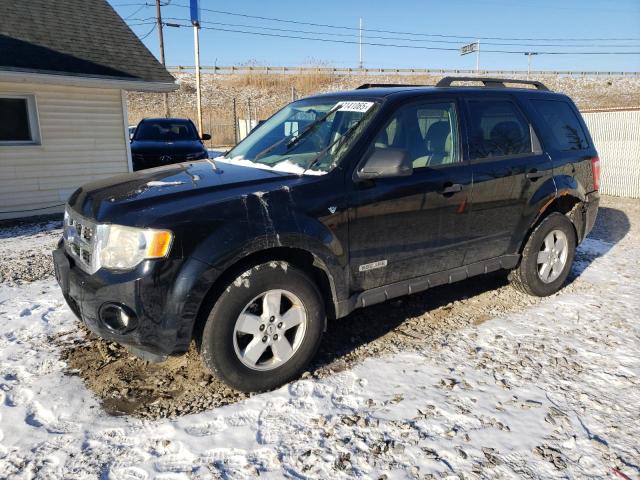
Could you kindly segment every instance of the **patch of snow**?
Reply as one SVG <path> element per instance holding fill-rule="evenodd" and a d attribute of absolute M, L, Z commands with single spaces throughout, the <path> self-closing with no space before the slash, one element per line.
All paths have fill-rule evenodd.
<path fill-rule="evenodd" d="M 186 182 L 180 181 L 151 181 L 146 184 L 146 185 L 150 187 L 174 186 L 183 184 Z"/>
<path fill-rule="evenodd" d="M 273 269 L 278 268 L 278 267 L 287 272 L 288 268 L 288 263 L 284 261 L 271 261 L 270 263 L 269 261 L 269 266 Z"/>
<path fill-rule="evenodd" d="M 237 287 L 244 286 L 245 288 L 249 288 L 250 287 L 250 283 L 249 278 L 252 274 L 251 270 L 248 270 L 243 273 L 234 280 L 233 284 Z M 227 291 L 229 291 L 228 288 Z"/>
<path fill-rule="evenodd" d="M 280 172 L 291 173 L 299 175 L 311 175 L 316 176 L 325 175 L 327 172 L 315 170 L 306 170 L 302 167 L 288 160 L 282 161 L 272 166 L 249 160 L 239 156 L 231 158 L 221 156 L 216 158 L 213 160 L 225 163 L 247 167 Z"/>
<path fill-rule="evenodd" d="M 171 420 L 146 420 L 108 416 L 78 377 L 65 375 L 53 338 L 64 336 L 70 340 L 78 337 L 77 322 L 52 279 L 15 287 L 0 285 L 0 478 L 253 478 L 258 475 L 270 478 L 379 478 L 475 475 L 482 478 L 545 478 L 610 477 L 615 469 L 632 478 L 640 475 L 638 406 L 640 402 L 640 284 L 635 279 L 640 266 L 639 246 L 587 240 L 580 247 L 579 278 L 584 288 L 555 295 L 526 310 L 451 333 L 440 347 L 370 359 L 358 366 L 323 379 L 301 379 L 270 393 L 256 395 L 240 403 Z"/>

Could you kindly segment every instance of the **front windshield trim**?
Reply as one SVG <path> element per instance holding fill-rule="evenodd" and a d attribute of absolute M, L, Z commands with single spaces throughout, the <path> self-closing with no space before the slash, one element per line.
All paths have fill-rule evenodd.
<path fill-rule="evenodd" d="M 304 175 L 323 175 L 335 169 L 365 130 L 358 132 L 358 128 L 365 128 L 380 109 L 382 102 L 380 98 L 368 97 L 355 99 L 350 96 L 323 96 L 304 99 L 288 104 L 260 125 L 244 139 L 217 160 L 221 161 L 251 167 Z M 311 111 L 317 118 L 304 125 L 304 116 Z M 355 109 L 354 104 L 360 104 L 365 109 Z M 326 119 L 332 116 L 328 121 L 328 126 L 321 126 Z M 340 141 L 343 134 L 348 136 L 345 141 Z M 309 166 L 318 166 L 317 170 L 310 170 Z M 344 104 L 343 110 L 338 104 Z M 288 131 L 286 124 L 291 124 Z M 312 142 L 311 137 L 316 137 Z"/>

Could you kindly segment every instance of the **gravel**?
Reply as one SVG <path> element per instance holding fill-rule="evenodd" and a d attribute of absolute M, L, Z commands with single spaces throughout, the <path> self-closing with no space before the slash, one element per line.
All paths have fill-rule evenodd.
<path fill-rule="evenodd" d="M 62 221 L 46 221 L 34 223 L 23 223 L 8 227 L 0 228 L 0 283 L 14 286 L 52 276 L 54 272 L 51 254 L 62 234 Z"/>

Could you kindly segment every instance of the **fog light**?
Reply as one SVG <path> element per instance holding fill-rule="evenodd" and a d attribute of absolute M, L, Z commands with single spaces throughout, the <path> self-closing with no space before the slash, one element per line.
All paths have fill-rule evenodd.
<path fill-rule="evenodd" d="M 102 306 L 99 313 L 102 323 L 110 329 L 118 333 L 124 333 L 137 327 L 137 316 L 132 310 L 125 306 L 116 304 L 109 303 Z"/>

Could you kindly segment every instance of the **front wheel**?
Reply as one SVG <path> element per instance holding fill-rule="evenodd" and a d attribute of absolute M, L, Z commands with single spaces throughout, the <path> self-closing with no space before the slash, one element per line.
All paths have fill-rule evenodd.
<path fill-rule="evenodd" d="M 211 311 L 204 328 L 201 340 L 201 355 L 206 366 L 218 377 L 230 386 L 243 391 L 264 391 L 278 387 L 299 375 L 315 354 L 319 345 L 325 321 L 325 312 L 322 297 L 315 284 L 305 272 L 285 262 L 278 261 L 257 265 L 238 276 L 220 296 Z"/>
<path fill-rule="evenodd" d="M 512 284 L 521 291 L 536 296 L 548 296 L 558 291 L 564 283 L 571 269 L 576 250 L 576 234 L 572 223 L 566 216 L 559 213 L 552 213 L 537 226 L 531 234 L 523 250 L 519 266 L 511 272 Z"/>

